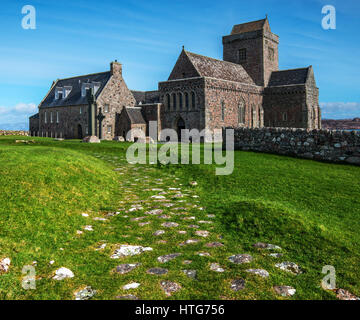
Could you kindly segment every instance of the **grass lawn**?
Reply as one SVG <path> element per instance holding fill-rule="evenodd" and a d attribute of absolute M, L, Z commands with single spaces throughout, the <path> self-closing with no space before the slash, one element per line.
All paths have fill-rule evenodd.
<path fill-rule="evenodd" d="M 93 299 L 114 299 L 131 293 L 141 299 L 335 299 L 335 293 L 321 289 L 322 269 L 326 264 L 336 267 L 336 286 L 360 296 L 360 276 L 358 270 L 360 263 L 360 167 L 336 165 L 272 155 L 235 151 L 235 169 L 231 176 L 215 176 L 215 165 L 129 165 L 124 154 L 129 144 L 105 141 L 100 144 L 84 144 L 77 140 L 58 141 L 48 138 L 35 138 L 35 144 L 15 143 L 15 139 L 34 139 L 19 137 L 0 137 L 0 260 L 6 257 L 11 259 L 10 271 L 0 274 L 0 299 L 74 299 L 74 292 L 87 286 L 97 290 Z M 154 249 L 138 255 L 116 259 L 110 258 L 116 249 L 123 244 L 138 245 Z M 24 290 L 21 285 L 23 265 L 35 265 L 36 260 L 36 290 Z M 268 250 L 255 249 L 252 245 L 259 241 L 280 246 L 284 255 L 279 258 L 271 257 Z M 274 264 L 288 260 L 298 264 L 304 273 L 296 275 L 277 269 Z M 272 288 L 276 285 L 294 286 L 296 294 L 289 298 L 278 296 Z M 61 281 L 53 280 L 55 270 L 61 267 L 71 268 L 75 276 Z M 166 280 L 178 283 L 182 288 L 170 296 L 166 296 L 160 284 Z M 250 263 L 234 264 L 227 259 L 234 254 L 249 254 L 254 258 Z M 116 266 L 127 263 L 140 263 L 135 269 L 125 274 L 116 273 Z M 234 292 L 230 287 L 234 279 L 245 279 L 245 289 Z M 178 257 L 166 263 L 158 262 L 157 257 L 172 253 L 182 253 Z M 250 269 L 266 269 L 271 276 L 265 278 L 246 272 Z M 146 270 L 156 267 L 166 268 L 168 272 L 163 275 L 148 274 Z M 141 283 L 137 289 L 124 290 L 123 286 L 132 282 Z M 189 277 L 182 270 L 197 270 L 196 280 Z M 211 263 L 218 263 L 224 272 L 210 271 Z M 149 215 L 145 213 L 155 209 L 163 210 L 162 215 Z M 169 228 L 161 225 L 167 222 L 176 222 L 179 227 Z M 198 230 L 209 231 L 209 236 L 205 238 L 196 234 Z M 224 246 L 211 248 L 205 245 L 214 242 L 221 242 Z M 189 239 L 200 240 L 192 244 L 178 245 Z M 157 230 L 165 230 L 164 234 L 157 236 L 152 235 Z M 208 252 L 210 256 L 199 256 L 197 252 Z M 191 186 L 190 181 L 197 181 L 198 186 Z M 83 230 L 91 224 L 93 231 Z M 112 217 L 107 214 L 113 212 L 120 212 Z"/>

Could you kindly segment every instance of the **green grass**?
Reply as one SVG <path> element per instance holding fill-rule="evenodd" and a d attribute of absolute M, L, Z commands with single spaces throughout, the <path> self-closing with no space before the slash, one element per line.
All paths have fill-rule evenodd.
<path fill-rule="evenodd" d="M 275 285 L 291 285 L 297 289 L 296 295 L 289 299 L 335 299 L 334 294 L 320 288 L 322 266 L 333 265 L 337 273 L 337 285 L 360 296 L 360 279 L 357 269 L 360 263 L 360 167 L 329 164 L 278 156 L 235 151 L 235 169 L 231 176 L 215 176 L 215 165 L 129 165 L 124 157 L 128 143 L 104 142 L 98 145 L 83 144 L 76 140 L 60 142 L 45 138 L 35 138 L 35 144 L 15 143 L 16 137 L 1 137 L 0 145 L 0 258 L 11 257 L 12 263 L 9 272 L 0 276 L 0 299 L 73 299 L 75 290 L 89 285 L 98 291 L 93 299 L 113 299 L 117 296 L 132 293 L 143 299 L 166 299 L 159 285 L 160 280 L 170 280 L 181 284 L 182 289 L 169 299 L 279 299 L 271 288 Z M 166 220 L 151 217 L 135 223 L 130 218 L 144 216 L 144 212 L 159 205 L 149 198 L 155 194 L 150 188 L 164 188 L 173 203 L 177 202 L 168 191 L 168 187 L 182 187 L 185 202 L 178 203 L 176 207 L 185 207 L 183 216 L 196 216 L 198 220 L 210 220 L 206 214 L 216 214 L 214 224 L 201 226 L 202 230 L 210 230 L 211 236 L 197 244 L 179 247 L 178 243 L 191 238 L 199 238 L 185 225 L 198 222 L 181 220 L 181 216 L 172 216 L 171 220 L 180 224 L 179 228 L 169 230 L 161 237 L 151 236 Z M 137 256 L 116 260 L 109 258 L 117 244 L 127 243 L 153 247 L 153 251 Z M 22 267 L 36 261 L 37 290 L 25 290 L 21 287 Z M 270 258 L 266 252 L 255 249 L 252 245 L 258 241 L 276 244 L 283 248 L 284 258 Z M 293 261 L 300 265 L 304 273 L 297 276 L 279 270 L 273 265 L 282 261 Z M 248 253 L 254 257 L 253 263 L 245 265 L 233 265 L 227 259 L 231 254 Z M 61 281 L 52 280 L 53 272 L 60 267 L 66 267 L 74 271 L 75 277 Z M 141 266 L 128 274 L 120 275 L 112 272 L 118 264 L 140 262 Z M 246 289 L 235 293 L 230 290 L 230 280 L 243 277 L 246 281 Z M 182 256 L 164 265 L 157 262 L 157 256 L 181 251 Z M 146 270 L 157 265 L 169 269 L 169 273 L 161 277 L 146 274 Z M 247 268 L 263 268 L 270 272 L 270 276 L 267 280 L 247 273 Z M 227 270 L 223 273 L 209 272 L 209 262 L 217 262 Z M 121 217 L 136 201 L 142 201 L 143 210 L 127 213 L 128 218 Z M 103 217 L 109 212 L 120 210 L 121 214 L 104 221 L 93 221 L 92 217 Z M 182 269 L 197 269 L 198 280 L 191 280 L 182 273 Z M 138 289 L 125 292 L 121 286 L 133 281 L 142 283 Z M 226 246 L 219 248 L 205 248 L 204 243 L 221 240 Z M 93 225 L 94 231 L 76 235 L 86 225 Z M 196 251 L 208 251 L 213 256 L 206 258 L 197 256 Z M 96 245 L 107 242 L 106 250 L 96 251 Z M 188 258 L 194 262 L 186 267 L 181 263 Z M 137 223 L 151 220 L 149 225 L 141 227 Z M 198 181 L 198 187 L 190 187 L 189 181 Z M 189 234 L 179 235 L 176 230 L 187 230 Z M 170 214 L 176 210 L 164 208 L 164 214 Z M 165 238 L 168 244 L 156 243 Z M 206 208 L 201 212 L 194 204 Z M 82 217 L 83 212 L 89 213 L 90 217 Z M 113 168 L 123 168 L 120 173 Z M 192 198 L 195 193 L 200 198 Z M 50 260 L 56 261 L 52 266 Z M 163 183 L 157 182 L 160 177 Z"/>

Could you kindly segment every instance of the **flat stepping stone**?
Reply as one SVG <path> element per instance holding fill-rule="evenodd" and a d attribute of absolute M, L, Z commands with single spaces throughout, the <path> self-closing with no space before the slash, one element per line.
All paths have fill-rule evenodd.
<path fill-rule="evenodd" d="M 147 271 L 148 274 L 159 275 L 163 275 L 168 273 L 168 270 L 164 268 L 152 268 L 148 270 Z"/>
<path fill-rule="evenodd" d="M 250 263 L 253 259 L 253 257 L 251 255 L 247 254 L 236 254 L 238 255 L 234 255 L 228 258 L 230 262 L 237 264 Z"/>
<path fill-rule="evenodd" d="M 68 278 L 73 278 L 74 276 L 73 272 L 69 269 L 64 267 L 61 267 L 55 271 L 55 275 L 52 279 L 60 281 L 65 279 Z"/>
<path fill-rule="evenodd" d="M 243 279 L 236 279 L 231 282 L 231 287 L 230 285 L 231 290 L 235 291 L 235 292 L 245 289 L 245 280 Z"/>
<path fill-rule="evenodd" d="M 302 272 L 300 268 L 296 263 L 292 262 L 283 262 L 275 264 L 275 268 L 276 267 L 284 271 L 292 273 L 298 275 L 296 274 L 301 274 Z"/>
<path fill-rule="evenodd" d="M 283 256 L 283 254 L 281 253 L 270 253 L 269 256 L 275 258 L 279 258 Z"/>
<path fill-rule="evenodd" d="M 139 283 L 134 282 L 130 283 L 126 285 L 123 286 L 123 289 L 126 290 L 135 289 L 139 287 L 140 285 L 140 283 Z"/>
<path fill-rule="evenodd" d="M 166 296 L 170 296 L 174 293 L 180 290 L 181 288 L 182 287 L 178 284 L 174 282 L 168 281 L 161 281 L 161 283 L 160 284 L 166 295 Z"/>
<path fill-rule="evenodd" d="M 196 229 L 201 228 L 197 225 L 192 224 L 187 227 L 189 228 L 194 228 Z"/>
<path fill-rule="evenodd" d="M 214 218 L 217 216 L 214 214 L 208 214 L 207 217 L 210 218 Z"/>
<path fill-rule="evenodd" d="M 250 269 L 246 270 L 247 272 L 255 274 L 264 278 L 265 278 L 269 277 L 269 273 L 266 270 L 262 269 Z"/>
<path fill-rule="evenodd" d="M 150 197 L 153 199 L 166 199 L 165 196 L 159 195 L 155 195 Z"/>
<path fill-rule="evenodd" d="M 153 235 L 155 236 L 159 236 L 165 234 L 165 231 L 163 230 L 158 230 L 154 232 Z"/>
<path fill-rule="evenodd" d="M 172 222 L 165 222 L 167 223 L 163 223 L 162 226 L 165 227 L 171 228 L 172 227 L 178 227 L 179 225 L 178 223 Z"/>
<path fill-rule="evenodd" d="M 117 266 L 116 268 L 116 272 L 120 274 L 125 274 L 133 270 L 138 266 L 141 264 L 139 263 L 135 263 L 137 264 L 122 264 Z"/>
<path fill-rule="evenodd" d="M 84 226 L 83 229 L 87 231 L 94 231 L 92 226 L 90 225 L 86 225 L 88 226 Z"/>
<path fill-rule="evenodd" d="M 187 231 L 179 230 L 181 231 L 178 231 L 179 234 L 187 234 Z"/>
<path fill-rule="evenodd" d="M 203 230 L 198 230 L 194 233 L 198 236 L 203 237 L 208 237 L 210 233 L 209 231 Z"/>
<path fill-rule="evenodd" d="M 137 224 L 142 227 L 143 226 L 151 224 L 150 220 L 149 222 L 144 222 Z"/>
<path fill-rule="evenodd" d="M 224 246 L 222 243 L 218 242 L 210 242 L 212 243 L 208 243 L 204 246 L 211 248 L 217 247 L 221 247 Z"/>
<path fill-rule="evenodd" d="M 197 254 L 202 257 L 210 257 L 211 256 L 210 253 L 206 252 L 198 252 Z"/>
<path fill-rule="evenodd" d="M 3 273 L 9 272 L 8 271 L 10 267 L 11 261 L 11 259 L 9 258 L 5 258 L 0 261 L 0 274 Z"/>
<path fill-rule="evenodd" d="M 193 262 L 190 260 L 184 260 L 182 263 L 182 264 L 187 265 L 191 264 Z"/>
<path fill-rule="evenodd" d="M 172 253 L 174 254 L 162 255 L 164 256 L 160 256 L 156 259 L 161 263 L 164 263 L 169 262 L 169 261 L 174 259 L 181 255 L 181 253 Z"/>
<path fill-rule="evenodd" d="M 185 220 L 196 220 L 196 217 L 192 216 L 190 217 L 183 217 L 180 219 Z"/>
<path fill-rule="evenodd" d="M 164 212 L 163 211 L 162 209 L 156 209 L 149 211 L 145 212 L 145 214 L 150 215 L 160 215 Z"/>
<path fill-rule="evenodd" d="M 75 296 L 75 300 L 88 300 L 93 297 L 96 293 L 96 290 L 94 290 L 89 286 L 87 287 L 85 287 L 85 288 L 75 292 L 74 294 Z"/>
<path fill-rule="evenodd" d="M 108 219 L 101 217 L 94 217 L 93 220 L 96 221 L 108 221 Z"/>
<path fill-rule="evenodd" d="M 360 300 L 360 298 L 356 296 L 348 291 L 340 288 L 336 290 L 336 297 L 340 300 Z"/>
<path fill-rule="evenodd" d="M 253 245 L 255 248 L 271 250 L 282 250 L 282 248 L 276 245 L 265 243 L 259 242 Z"/>
<path fill-rule="evenodd" d="M 140 221 L 146 218 L 147 217 L 135 217 L 137 218 L 132 218 L 129 220 L 134 221 Z"/>
<path fill-rule="evenodd" d="M 159 244 L 166 244 L 169 242 L 166 240 L 160 240 L 156 242 Z"/>
<path fill-rule="evenodd" d="M 100 245 L 95 249 L 97 251 L 105 249 L 107 245 L 108 244 L 104 243 Z"/>
<path fill-rule="evenodd" d="M 157 217 L 160 219 L 169 219 L 172 217 L 168 215 L 161 215 Z"/>
<path fill-rule="evenodd" d="M 119 249 L 116 249 L 111 257 L 112 259 L 116 259 L 127 256 L 139 255 L 140 254 L 147 251 L 151 251 L 154 250 L 150 247 L 145 247 L 133 245 L 121 245 Z"/>
<path fill-rule="evenodd" d="M 211 221 L 207 221 L 202 220 L 198 221 L 198 223 L 203 224 L 210 224 L 214 223 Z"/>
<path fill-rule="evenodd" d="M 182 270 L 183 273 L 188 277 L 192 279 L 196 279 L 197 273 L 197 271 L 195 270 Z"/>
<path fill-rule="evenodd" d="M 281 296 L 286 297 L 292 296 L 296 293 L 296 289 L 290 286 L 274 286 L 274 289 L 277 294 Z"/>
<path fill-rule="evenodd" d="M 179 244 L 179 246 L 189 245 L 190 244 L 195 244 L 201 241 L 197 239 L 189 239 Z"/>
<path fill-rule="evenodd" d="M 123 300 L 139 300 L 137 299 L 139 298 L 134 295 L 131 294 L 127 295 L 117 296 L 116 299 Z"/>
<path fill-rule="evenodd" d="M 221 273 L 225 271 L 218 263 L 212 263 L 210 266 L 210 270 L 213 271 Z"/>

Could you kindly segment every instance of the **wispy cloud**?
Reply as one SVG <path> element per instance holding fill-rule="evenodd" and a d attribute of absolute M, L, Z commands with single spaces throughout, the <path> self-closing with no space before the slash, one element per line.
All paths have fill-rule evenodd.
<path fill-rule="evenodd" d="M 322 102 L 320 104 L 322 111 L 322 118 L 331 119 L 347 119 L 351 118 L 360 117 L 360 103 L 358 102 Z"/>
<path fill-rule="evenodd" d="M 10 107 L 0 106 L 0 129 L 7 129 L 10 125 L 13 129 L 14 124 L 21 126 L 22 127 L 18 129 L 22 129 L 23 127 L 27 127 L 28 121 L 29 116 L 34 114 L 38 111 L 36 104 L 32 103 L 19 103 L 15 105 Z"/>

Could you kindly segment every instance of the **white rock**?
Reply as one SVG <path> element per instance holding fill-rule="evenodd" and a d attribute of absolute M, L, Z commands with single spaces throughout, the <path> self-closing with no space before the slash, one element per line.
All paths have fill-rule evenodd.
<path fill-rule="evenodd" d="M 138 255 L 146 251 L 150 251 L 154 250 L 150 247 L 146 247 L 130 245 L 121 245 L 119 249 L 115 250 L 114 254 L 110 257 L 113 259 L 117 259 L 121 257 L 128 256 Z"/>
<path fill-rule="evenodd" d="M 60 267 L 62 268 L 57 269 L 53 278 L 55 280 L 62 280 L 66 278 L 73 278 L 74 276 L 73 272 L 69 269 L 64 267 Z"/>
<path fill-rule="evenodd" d="M 124 290 L 135 289 L 139 287 L 140 285 L 140 283 L 138 283 L 132 282 L 134 283 L 130 283 L 124 286 L 123 287 Z"/>
<path fill-rule="evenodd" d="M 88 217 L 90 216 L 86 213 L 82 213 L 82 216 L 84 217 Z"/>
<path fill-rule="evenodd" d="M 83 227 L 85 229 L 83 230 L 89 231 L 93 231 L 93 227 L 91 225 L 88 225 Z"/>
<path fill-rule="evenodd" d="M 11 259 L 9 258 L 5 258 L 0 261 L 0 274 L 1 272 L 6 273 L 8 271 L 11 263 Z"/>

